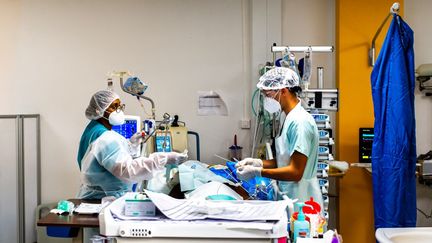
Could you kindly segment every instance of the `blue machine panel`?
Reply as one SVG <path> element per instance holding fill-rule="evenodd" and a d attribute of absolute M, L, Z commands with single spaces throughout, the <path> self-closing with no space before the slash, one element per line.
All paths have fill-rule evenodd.
<path fill-rule="evenodd" d="M 112 130 L 115 131 L 126 138 L 127 139 L 129 139 L 132 135 L 136 133 L 138 129 L 138 125 L 139 125 L 137 120 L 132 120 L 126 119 L 125 123 L 122 125 L 114 126 L 113 125 Z"/>
<path fill-rule="evenodd" d="M 171 141 L 171 137 L 170 133 L 160 132 L 162 133 L 157 133 L 155 138 L 156 144 L 156 152 L 171 152 L 172 150 Z"/>

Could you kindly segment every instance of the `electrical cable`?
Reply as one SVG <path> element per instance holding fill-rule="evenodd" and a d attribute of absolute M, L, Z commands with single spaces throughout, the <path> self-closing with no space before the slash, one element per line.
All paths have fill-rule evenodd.
<path fill-rule="evenodd" d="M 144 112 L 146 116 L 151 117 L 151 113 L 150 115 L 145 108 L 144 104 L 143 103 L 139 97 L 137 97 L 137 99 L 140 104 L 140 105 Z"/>
<path fill-rule="evenodd" d="M 418 207 L 417 210 L 422 214 L 423 214 L 426 219 L 432 218 L 432 208 L 430 214 L 428 215 L 420 209 Z"/>
<path fill-rule="evenodd" d="M 255 99 L 256 94 L 259 92 L 259 89 L 256 89 L 253 94 L 252 96 L 251 103 L 252 113 L 253 111 L 254 116 L 258 116 L 257 111 L 256 113 L 254 105 Z"/>

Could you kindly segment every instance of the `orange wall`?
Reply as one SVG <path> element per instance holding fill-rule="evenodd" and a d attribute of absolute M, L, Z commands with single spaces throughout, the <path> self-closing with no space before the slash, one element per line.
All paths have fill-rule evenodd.
<path fill-rule="evenodd" d="M 340 106 L 337 115 L 337 143 L 338 159 L 352 163 L 358 162 L 358 128 L 363 127 L 373 127 L 374 117 L 370 81 L 370 74 L 372 69 L 368 64 L 368 50 L 376 31 L 387 15 L 394 0 L 336 0 L 336 46 L 337 84 L 340 94 Z M 372 176 L 362 168 L 351 168 L 340 182 L 340 230 L 345 242 L 356 243 L 375 242 L 374 231 L 372 191 Z M 376 41 L 377 55 L 385 37 L 391 18 L 390 18 Z M 401 15 L 402 11 L 403 1 L 399 1 L 401 5 Z"/>

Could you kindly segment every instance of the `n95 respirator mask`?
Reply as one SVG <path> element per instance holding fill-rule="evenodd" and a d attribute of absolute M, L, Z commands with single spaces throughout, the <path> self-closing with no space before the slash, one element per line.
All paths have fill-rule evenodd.
<path fill-rule="evenodd" d="M 265 97 L 263 105 L 264 109 L 271 114 L 277 113 L 281 111 L 281 107 L 280 103 L 273 98 L 267 97 Z"/>
<path fill-rule="evenodd" d="M 119 125 L 121 125 L 125 123 L 125 115 L 123 111 L 118 111 L 120 112 L 114 111 L 111 113 L 110 114 L 108 120 L 110 124 L 114 126 Z"/>

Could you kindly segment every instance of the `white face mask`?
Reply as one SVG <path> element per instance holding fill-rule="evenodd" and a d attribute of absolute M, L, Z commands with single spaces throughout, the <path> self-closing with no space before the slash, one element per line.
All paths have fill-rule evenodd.
<path fill-rule="evenodd" d="M 269 97 L 265 97 L 263 105 L 265 110 L 269 112 L 271 114 L 277 113 L 277 112 L 281 111 L 281 107 L 280 103 L 273 98 Z M 275 97 L 277 95 L 276 93 Z"/>
<path fill-rule="evenodd" d="M 114 126 L 119 125 L 121 125 L 125 123 L 125 115 L 123 111 L 117 112 L 118 111 L 114 111 L 110 113 L 108 120 L 110 124 Z"/>

